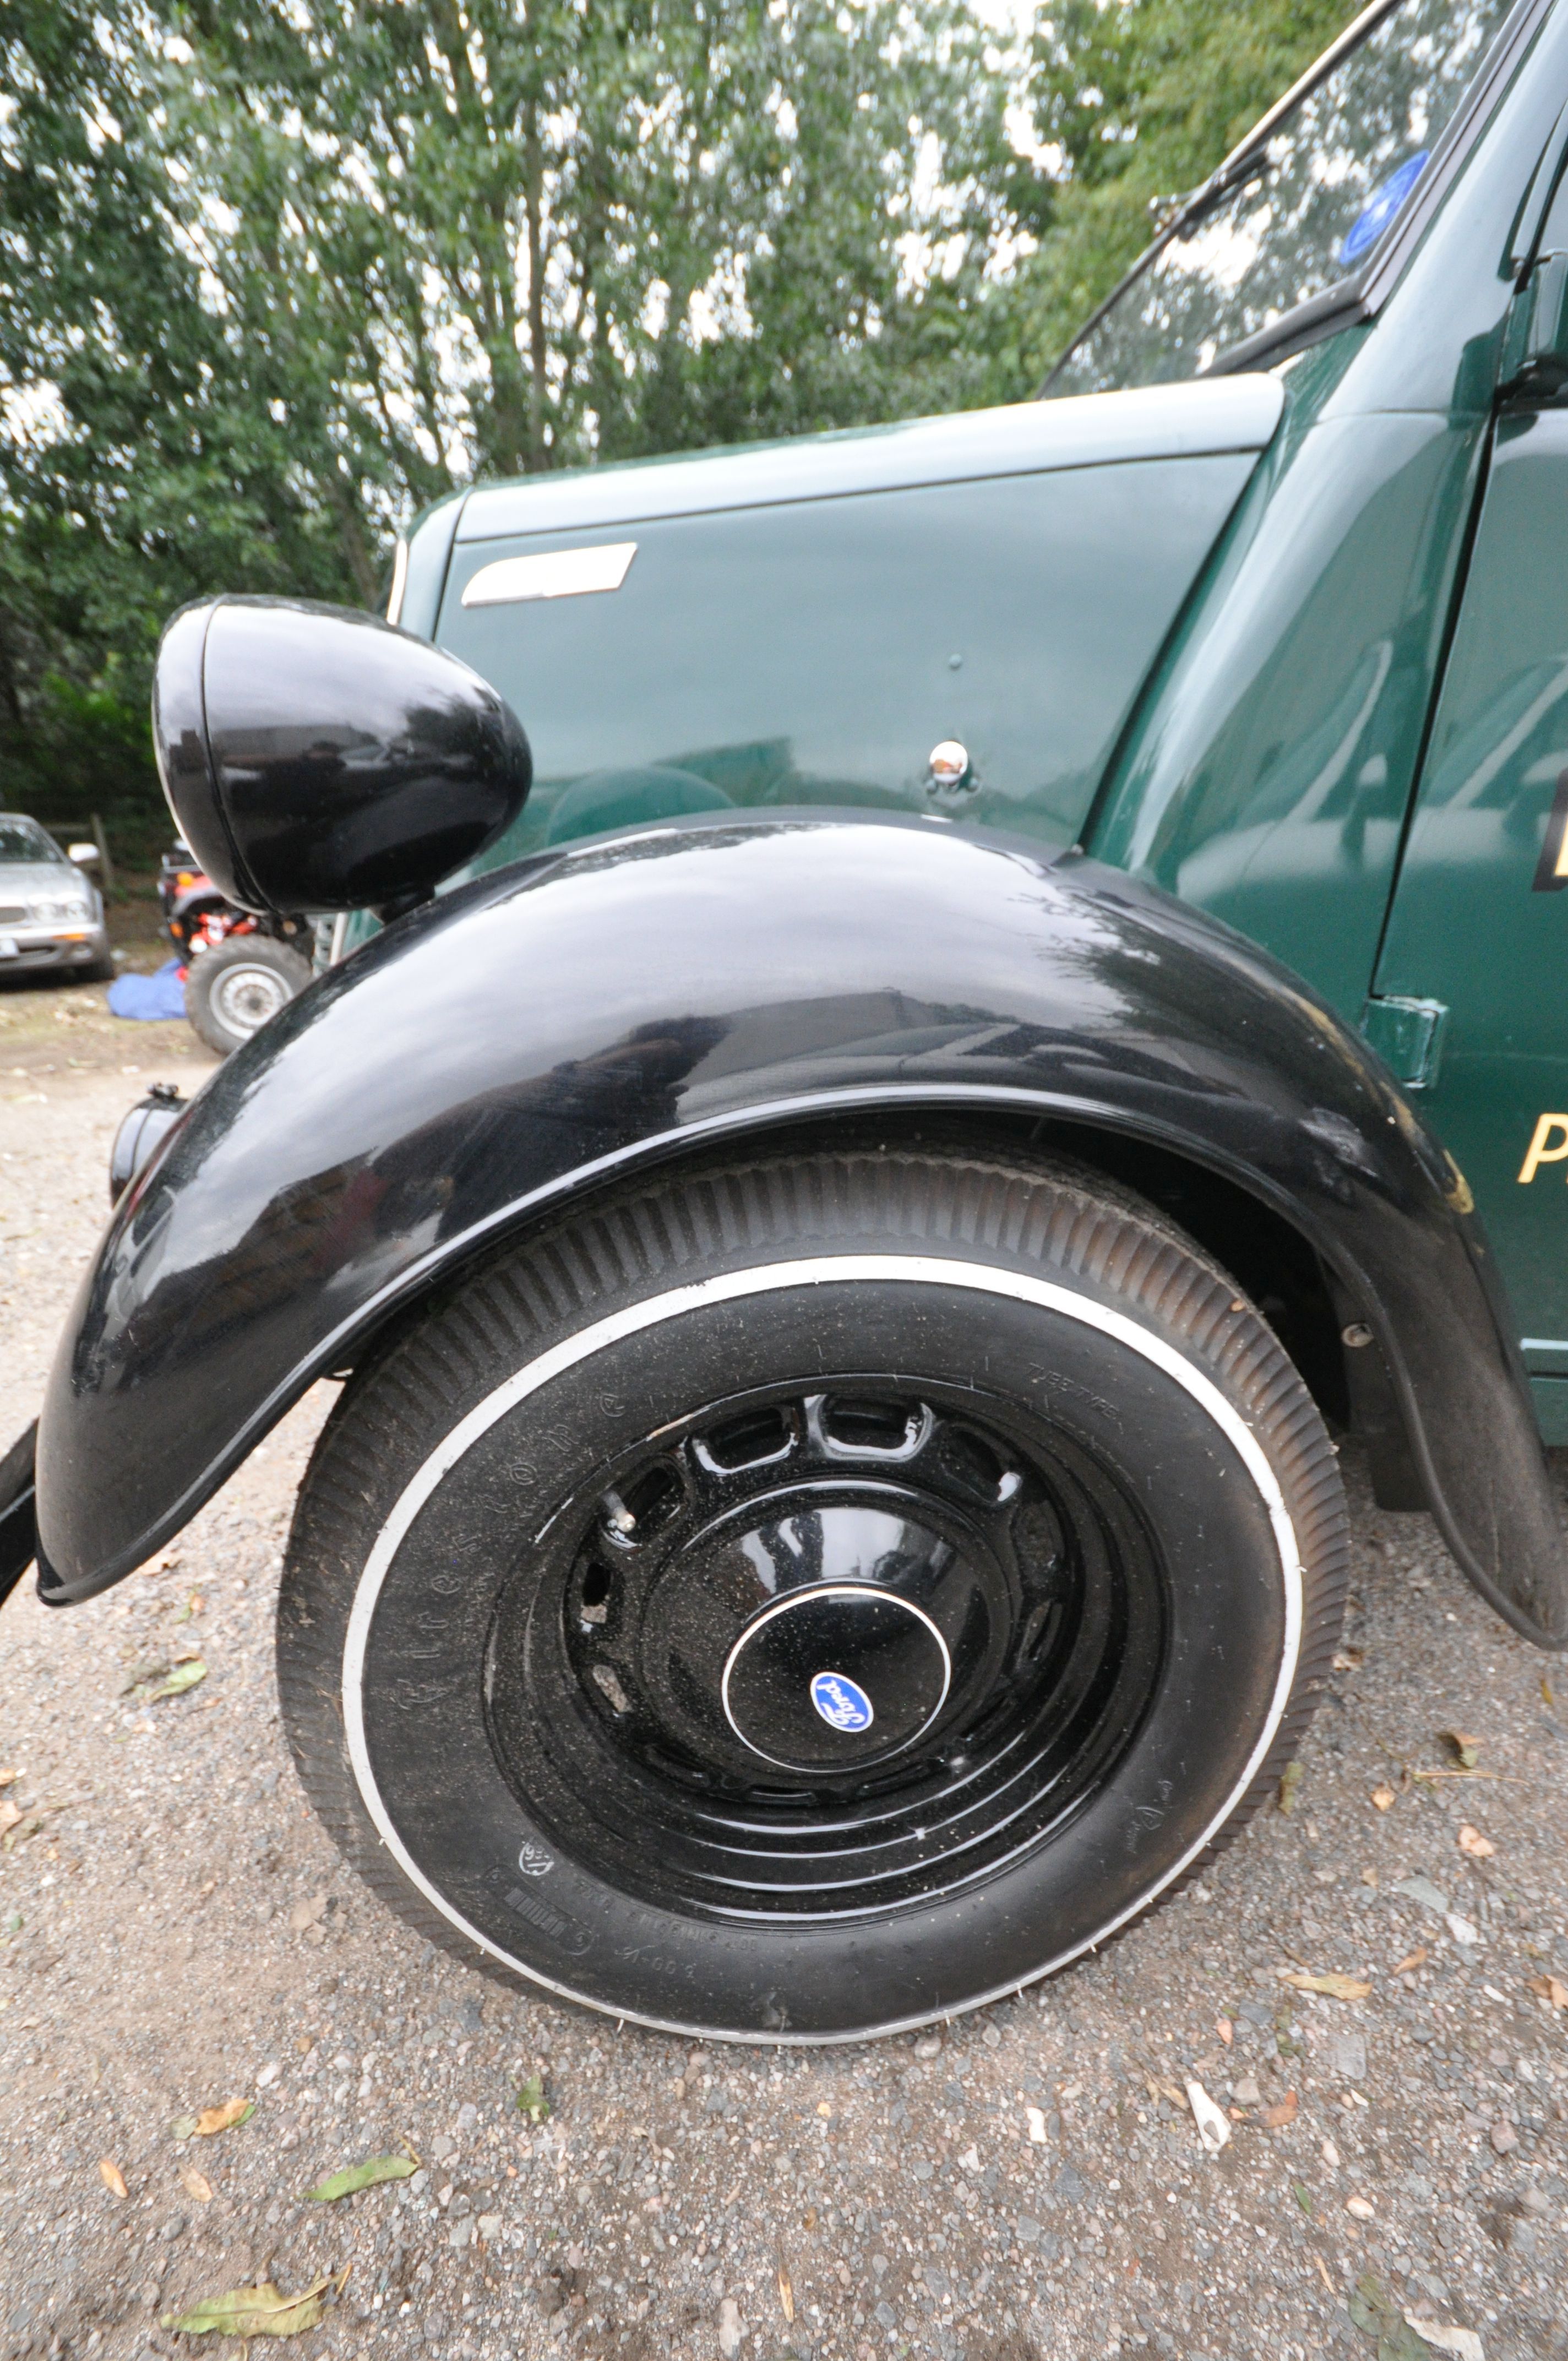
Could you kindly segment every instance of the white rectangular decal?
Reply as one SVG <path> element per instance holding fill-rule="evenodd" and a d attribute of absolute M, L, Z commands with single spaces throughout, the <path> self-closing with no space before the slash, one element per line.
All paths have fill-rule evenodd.
<path fill-rule="evenodd" d="M 499 559 L 481 568 L 467 583 L 461 597 L 463 608 L 553 598 L 616 590 L 621 586 L 638 546 L 634 542 L 623 543 Z"/>

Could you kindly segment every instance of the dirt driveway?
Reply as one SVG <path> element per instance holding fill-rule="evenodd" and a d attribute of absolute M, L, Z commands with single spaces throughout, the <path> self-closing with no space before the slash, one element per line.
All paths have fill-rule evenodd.
<path fill-rule="evenodd" d="M 1148 2350 L 1190 2361 L 1303 2361 L 1310 2354 L 1568 2361 L 1568 1668 L 1517 1642 L 1464 1587 L 1425 1520 L 1378 1515 L 1354 1466 L 1356 1595 L 1348 1639 L 1285 1809 L 1270 1809 L 1205 1882 L 1086 1967 L 933 2037 L 816 2054 L 694 2048 L 529 1999 L 422 1947 L 345 1875 L 305 1808 L 279 1733 L 270 1664 L 270 1605 L 294 1488 L 322 1409 L 308 1400 L 162 1561 L 90 1606 L 51 1614 L 24 1589 L 0 1613 L 0 2354 L 122 2356 L 201 2350 L 170 2322 L 200 2300 L 268 2278 L 291 2297 L 331 2276 L 324 2319 L 294 2349 L 340 2356 L 589 2355 L 1075 2361 Z M 157 1072 L 200 1073 L 201 1055 L 127 1027 L 72 1069 L 73 1018 L 0 1065 L 0 1440 L 33 1416 L 58 1328 L 104 1217 L 105 1154 L 117 1115 Z M 331 2203 L 305 2197 L 326 2173 L 407 2144 L 422 2161 L 414 2177 Z M 1194 2081 L 1224 2111 L 1229 2144 L 1207 2155 L 1187 2097 Z M 1329 1974 L 1365 1997 L 1320 1996 L 1288 1980 Z M 552 2113 L 533 2123 L 514 2102 L 537 2075 Z M 192 2119 L 240 2101 L 254 2112 L 208 2134 Z"/>

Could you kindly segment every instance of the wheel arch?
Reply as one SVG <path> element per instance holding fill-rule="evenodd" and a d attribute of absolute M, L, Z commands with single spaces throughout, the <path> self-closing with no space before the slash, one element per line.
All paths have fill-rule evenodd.
<path fill-rule="evenodd" d="M 1561 1536 L 1502 1292 L 1462 1180 L 1373 1053 L 1299 981 L 1222 926 L 1116 872 L 913 821 L 816 813 L 682 822 L 517 865 L 402 921 L 305 993 L 221 1070 L 125 1195 L 57 1357 L 40 1431 L 40 1593 L 60 1604 L 109 1587 L 180 1528 L 312 1380 L 378 1351 L 434 1292 L 529 1227 L 677 1157 L 711 1156 L 826 1126 L 872 1133 L 894 1122 L 1047 1141 L 1159 1206 L 1262 1301 L 1271 1262 L 1289 1257 L 1303 1370 L 1332 1412 L 1336 1383 L 1398 1484 L 1418 1485 L 1468 1576 L 1514 1626 L 1547 1646 L 1568 1641 Z M 1370 1329 L 1376 1347 L 1340 1355 L 1332 1335 L 1352 1323 Z M 497 1019 L 499 980 L 520 1020 Z"/>
<path fill-rule="evenodd" d="M 1272 1324 L 1332 1432 L 1350 1432 L 1365 1448 L 1376 1504 L 1387 1510 L 1425 1510 L 1430 1504 L 1409 1443 L 1409 1422 L 1381 1344 L 1353 1361 L 1342 1331 L 1366 1309 L 1355 1272 L 1340 1270 L 1293 1213 L 1261 1191 L 1252 1175 L 1228 1175 L 1182 1145 L 1036 1104 L 1007 1104 L 992 1096 L 927 1103 L 900 1093 L 874 1104 L 863 1098 L 819 1104 L 809 1113 L 755 1113 L 701 1137 L 685 1137 L 634 1155 L 589 1183 L 525 1208 L 405 1298 L 366 1322 L 332 1377 L 356 1379 L 389 1357 L 403 1336 L 490 1264 L 569 1220 L 676 1170 L 725 1169 L 742 1159 L 821 1149 L 849 1153 L 945 1149 L 963 1158 L 1046 1159 L 1114 1188 L 1167 1218 L 1233 1278 Z"/>

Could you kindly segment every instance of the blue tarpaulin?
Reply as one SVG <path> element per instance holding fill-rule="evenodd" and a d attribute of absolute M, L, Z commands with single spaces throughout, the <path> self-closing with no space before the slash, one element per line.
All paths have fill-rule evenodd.
<path fill-rule="evenodd" d="M 121 975 L 109 986 L 106 1002 L 113 1015 L 124 1018 L 147 1022 L 184 1016 L 184 970 L 179 959 L 171 959 L 151 976 L 133 972 Z"/>

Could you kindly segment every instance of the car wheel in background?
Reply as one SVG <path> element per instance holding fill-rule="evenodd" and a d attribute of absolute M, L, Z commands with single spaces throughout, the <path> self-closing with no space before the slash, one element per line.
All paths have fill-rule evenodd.
<path fill-rule="evenodd" d="M 186 1016 L 198 1036 L 219 1055 L 228 1055 L 271 1018 L 312 981 L 311 962 L 289 946 L 264 936 L 236 936 L 197 954 L 191 962 L 185 990 Z"/>

